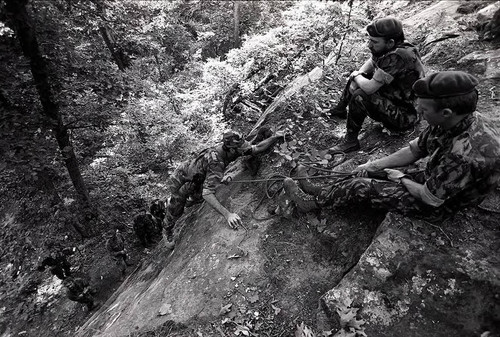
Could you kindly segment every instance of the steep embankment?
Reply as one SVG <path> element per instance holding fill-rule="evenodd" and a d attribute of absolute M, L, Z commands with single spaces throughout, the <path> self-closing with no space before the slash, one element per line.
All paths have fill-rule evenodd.
<path fill-rule="evenodd" d="M 185 324 L 192 328 L 202 324 L 202 331 L 210 331 L 210 325 L 199 322 L 216 322 L 219 329 L 240 327 L 249 331 L 291 329 L 294 319 L 313 321 L 318 297 L 337 282 L 369 243 L 376 227 L 373 221 L 366 219 L 357 221 L 372 222 L 372 226 L 363 226 L 355 231 L 347 231 L 341 238 L 338 233 L 328 236 L 318 233 L 315 224 L 307 225 L 298 220 L 275 217 L 265 220 L 255 220 L 269 216 L 265 207 L 259 207 L 252 217 L 251 211 L 258 203 L 263 194 L 261 186 L 250 186 L 236 183 L 221 188 L 218 192 L 220 199 L 243 218 L 246 228 L 235 231 L 229 229 L 224 219 L 208 206 L 204 205 L 198 210 L 190 209 L 180 221 L 181 227 L 176 248 L 170 255 L 160 244 L 152 253 L 152 257 L 130 275 L 111 299 L 97 311 L 79 331 L 78 336 L 123 336 L 135 331 L 147 331 L 173 321 Z M 235 179 L 252 179 L 244 173 L 235 175 Z M 345 219 L 337 225 L 348 225 Z M 263 170 L 263 175 L 271 173 Z"/>
<path fill-rule="evenodd" d="M 302 321 L 316 326 L 317 302 L 321 299 L 320 330 L 339 329 L 346 335 L 363 332 L 371 336 L 467 336 L 490 332 L 490 337 L 497 333 L 500 277 L 498 266 L 498 214 L 478 209 L 458 214 L 457 220 L 445 222 L 439 226 L 388 215 L 380 228 L 384 215 L 357 209 L 338 211 L 324 211 L 320 214 L 278 216 L 270 217 L 266 209 L 276 207 L 279 200 L 267 200 L 259 204 L 264 192 L 262 183 L 244 184 L 233 183 L 218 190 L 220 200 L 242 216 L 246 228 L 235 231 L 229 229 L 221 216 L 208 206 L 192 207 L 180 221 L 178 243 L 172 255 L 158 245 L 147 260 L 133 272 L 111 298 L 79 329 L 77 336 L 123 336 L 155 330 L 158 334 L 185 335 L 291 335 L 295 325 Z M 484 61 L 484 67 L 464 67 L 463 57 L 481 47 L 486 50 L 492 46 L 479 43 L 475 32 L 466 27 L 476 19 L 476 14 L 456 15 L 457 2 L 441 2 L 436 4 L 417 5 L 400 11 L 411 40 L 419 42 L 429 69 L 435 70 L 459 68 L 473 72 L 481 79 L 481 92 L 489 92 L 491 87 L 498 84 L 486 71 L 494 59 Z M 377 125 L 368 123 L 362 136 L 362 144 L 368 151 L 352 154 L 340 169 L 347 170 L 371 157 L 379 157 L 400 147 L 416 135 L 411 133 L 398 138 L 382 133 Z M 264 156 L 264 164 L 258 173 L 261 178 L 275 173 L 288 174 L 275 153 Z M 300 121 L 302 128 L 308 131 L 332 127 L 312 115 Z M 493 117 L 497 103 L 494 96 L 482 95 L 480 105 L 482 111 Z M 268 120 L 269 125 L 282 125 L 282 120 L 293 117 L 281 112 Z M 235 179 L 251 179 L 237 162 L 232 173 Z M 498 192 L 494 193 L 487 206 L 498 208 Z M 293 134 L 297 139 L 305 135 Z"/>

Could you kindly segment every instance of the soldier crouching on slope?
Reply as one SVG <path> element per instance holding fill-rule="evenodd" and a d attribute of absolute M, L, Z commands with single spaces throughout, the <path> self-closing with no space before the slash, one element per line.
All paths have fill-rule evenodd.
<path fill-rule="evenodd" d="M 95 294 L 95 290 L 92 289 L 87 281 L 81 278 L 69 276 L 63 280 L 63 286 L 65 286 L 67 290 L 67 294 L 69 299 L 80 303 L 86 304 L 89 312 L 98 306 L 94 300 L 93 294 Z"/>
<path fill-rule="evenodd" d="M 166 247 L 171 250 L 174 246 L 173 228 L 178 218 L 182 215 L 187 202 L 193 203 L 204 200 L 224 217 L 231 228 L 235 229 L 242 224 L 240 216 L 230 211 L 220 203 L 215 194 L 215 190 L 220 184 L 227 166 L 239 157 L 248 155 L 253 156 L 265 151 L 275 144 L 277 140 L 284 137 L 284 133 L 280 131 L 273 135 L 268 128 L 262 128 L 251 142 L 245 141 L 240 134 L 232 130 L 226 131 L 223 135 L 222 144 L 204 150 L 194 159 L 181 164 L 170 177 L 169 187 L 171 194 L 167 208 L 164 222 L 163 235 Z"/>
<path fill-rule="evenodd" d="M 368 36 L 368 46 L 372 55 L 359 70 L 352 72 L 338 104 L 330 112 L 330 116 L 347 117 L 346 127 L 347 131 L 343 139 L 330 150 L 348 152 L 358 150 L 360 146 L 358 138 L 363 122 L 367 116 L 382 123 L 387 128 L 394 131 L 402 131 L 411 129 L 418 120 L 418 115 L 414 105 L 415 96 L 412 90 L 412 86 L 417 79 L 424 77 L 424 69 L 416 47 L 406 42 L 401 21 L 391 17 L 374 20 L 367 28 Z"/>
<path fill-rule="evenodd" d="M 406 147 L 388 156 L 358 166 L 355 171 L 362 173 L 386 170 L 388 181 L 358 177 L 323 186 L 314 185 L 304 179 L 299 183 L 302 190 L 288 177 L 284 182 L 286 194 L 297 206 L 300 211 L 306 212 L 321 207 L 330 206 L 334 207 L 365 203 L 374 208 L 383 209 L 421 218 L 431 221 L 435 221 L 450 217 L 459 210 L 469 206 L 478 205 L 500 182 L 500 132 L 492 127 L 486 118 L 475 112 L 478 96 L 476 88 L 477 79 L 466 73 L 459 71 L 446 71 L 433 74 L 415 82 L 413 88 L 417 96 L 417 108 L 429 125 L 423 132 Z M 390 168 L 405 166 L 429 156 L 425 171 L 418 174 L 409 174 Z M 298 171 L 299 175 L 305 176 L 305 168 L 301 167 Z"/>

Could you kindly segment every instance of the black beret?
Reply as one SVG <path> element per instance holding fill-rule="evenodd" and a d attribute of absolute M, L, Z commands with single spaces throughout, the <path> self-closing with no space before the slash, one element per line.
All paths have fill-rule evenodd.
<path fill-rule="evenodd" d="M 400 36 L 403 34 L 403 30 L 401 21 L 395 18 L 391 17 L 385 17 L 387 18 L 377 19 L 367 26 L 366 30 L 370 36 L 374 37 L 395 38 Z"/>
<path fill-rule="evenodd" d="M 424 98 L 443 98 L 463 95 L 474 91 L 479 81 L 473 76 L 467 73 L 460 71 L 442 71 L 427 76 L 416 81 L 413 86 L 413 89 L 417 97 Z"/>

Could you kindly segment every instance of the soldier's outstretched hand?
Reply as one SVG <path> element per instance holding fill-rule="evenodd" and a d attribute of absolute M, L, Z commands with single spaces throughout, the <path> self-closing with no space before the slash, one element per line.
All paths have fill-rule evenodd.
<path fill-rule="evenodd" d="M 226 219 L 231 229 L 237 229 L 239 228 L 237 227 L 242 225 L 242 221 L 238 214 L 234 213 L 230 213 Z"/>
<path fill-rule="evenodd" d="M 384 170 L 387 174 L 387 179 L 388 179 L 394 182 L 400 182 L 401 178 L 405 177 L 405 174 L 402 172 L 398 170 L 392 169 L 384 169 Z"/>
<path fill-rule="evenodd" d="M 360 172 L 362 171 L 373 172 L 381 170 L 382 169 L 373 162 L 368 162 L 366 163 L 358 166 L 352 171 L 355 172 Z"/>
<path fill-rule="evenodd" d="M 279 140 L 280 139 L 282 139 L 286 141 L 290 141 L 292 139 L 292 135 L 284 130 L 279 130 L 277 131 L 276 131 L 274 136 Z"/>

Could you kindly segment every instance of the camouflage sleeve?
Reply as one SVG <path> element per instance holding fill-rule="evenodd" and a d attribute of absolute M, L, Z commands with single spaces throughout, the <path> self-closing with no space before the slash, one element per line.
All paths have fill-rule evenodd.
<path fill-rule="evenodd" d="M 419 158 L 423 158 L 429 155 L 429 153 L 427 149 L 427 143 L 431 129 L 430 130 L 430 126 L 429 126 L 420 133 L 419 137 L 411 141 L 409 145 L 411 150 L 413 154 Z"/>
<path fill-rule="evenodd" d="M 396 77 L 404 72 L 406 65 L 402 57 L 394 53 L 390 53 L 379 60 L 377 63 L 378 68 L 382 70 L 387 74 L 391 75 L 392 77 Z"/>
<path fill-rule="evenodd" d="M 191 162 L 190 161 L 186 161 L 182 163 L 174 170 L 174 171 L 169 178 L 167 182 L 167 187 L 171 195 L 177 193 L 180 188 L 182 187 L 186 180 Z"/>
<path fill-rule="evenodd" d="M 223 162 L 217 159 L 218 160 L 211 160 L 208 164 L 206 176 L 203 186 L 202 196 L 210 194 L 214 194 L 216 189 L 220 184 L 224 174 L 225 167 Z"/>
<path fill-rule="evenodd" d="M 448 154 L 432 172 L 431 176 L 425 181 L 425 193 L 436 198 L 435 201 L 440 200 L 443 202 L 461 192 L 465 188 L 474 183 L 474 168 L 473 164 L 465 160 L 461 156 L 454 154 Z"/>
<path fill-rule="evenodd" d="M 253 145 L 248 142 L 249 141 L 244 141 L 246 142 L 241 146 L 238 149 L 238 154 L 242 156 L 253 155 L 256 149 L 256 145 Z"/>

